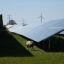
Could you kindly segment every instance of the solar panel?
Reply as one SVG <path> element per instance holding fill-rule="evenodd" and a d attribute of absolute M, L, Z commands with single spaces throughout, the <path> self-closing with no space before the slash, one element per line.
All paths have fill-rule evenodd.
<path fill-rule="evenodd" d="M 56 20 L 50 21 L 44 24 L 39 25 L 39 26 L 32 27 L 26 26 L 28 27 L 23 27 L 23 28 L 19 25 L 14 26 L 9 29 L 10 31 L 21 35 L 33 40 L 37 42 L 39 42 L 46 39 L 59 32 L 64 29 L 64 19 L 59 19 L 61 20 Z M 15 28 L 16 28 L 16 29 L 15 30 Z"/>
<path fill-rule="evenodd" d="M 63 31 L 59 34 L 63 34 L 64 36 L 64 31 Z"/>
<path fill-rule="evenodd" d="M 11 32 L 19 32 L 19 33 L 24 33 L 29 31 L 35 28 L 35 27 L 37 27 L 38 25 L 27 25 L 27 26 L 22 26 L 22 25 L 8 25 L 8 26 L 6 26 L 9 29 L 9 31 L 11 31 Z M 40 25 L 40 24 L 39 24 Z"/>

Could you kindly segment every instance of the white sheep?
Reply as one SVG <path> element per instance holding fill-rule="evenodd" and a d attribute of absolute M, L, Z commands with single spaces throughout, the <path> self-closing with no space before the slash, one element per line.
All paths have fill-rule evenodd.
<path fill-rule="evenodd" d="M 27 41 L 26 44 L 27 48 L 32 48 L 33 50 L 34 42 L 32 41 Z"/>

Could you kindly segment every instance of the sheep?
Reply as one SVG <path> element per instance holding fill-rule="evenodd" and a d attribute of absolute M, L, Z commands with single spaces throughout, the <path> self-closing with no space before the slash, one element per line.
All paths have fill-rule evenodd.
<path fill-rule="evenodd" d="M 33 50 L 34 42 L 32 41 L 27 41 L 26 44 L 27 48 L 32 48 Z"/>

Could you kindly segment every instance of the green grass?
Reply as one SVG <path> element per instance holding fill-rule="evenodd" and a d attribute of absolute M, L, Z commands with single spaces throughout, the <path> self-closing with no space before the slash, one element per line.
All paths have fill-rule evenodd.
<path fill-rule="evenodd" d="M 2 36 L 1 34 L 2 38 L 0 38 L 0 44 L 1 42 L 0 48 L 0 52 L 1 50 L 0 55 L 0 64 L 64 64 L 64 52 L 45 52 L 45 51 L 40 49 L 35 46 L 34 47 L 35 51 L 34 51 L 30 49 L 28 50 L 25 44 L 26 40 L 20 36 L 18 35 L 12 34 L 12 37 L 10 32 L 8 35 L 7 33 Z M 6 54 L 9 53 L 8 55 Z M 14 55 L 13 53 L 14 51 Z M 12 38 L 14 39 L 11 39 Z M 22 56 L 23 55 L 25 56 Z"/>
<path fill-rule="evenodd" d="M 64 36 L 59 35 L 55 35 L 54 37 L 62 39 L 64 39 Z"/>

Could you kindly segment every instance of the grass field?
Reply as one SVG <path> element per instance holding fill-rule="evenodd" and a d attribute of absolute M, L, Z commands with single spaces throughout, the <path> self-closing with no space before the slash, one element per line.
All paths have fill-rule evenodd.
<path fill-rule="evenodd" d="M 2 32 L 1 34 L 0 32 L 0 37 L 1 35 L 0 40 L 0 64 L 64 64 L 64 52 L 45 52 L 44 50 L 37 48 L 39 47 L 34 46 L 34 48 L 35 50 L 28 49 L 30 50 L 27 49 L 25 44 L 26 40 L 20 36 L 18 35 L 12 34 L 11 36 L 11 34 L 6 32 Z"/>

